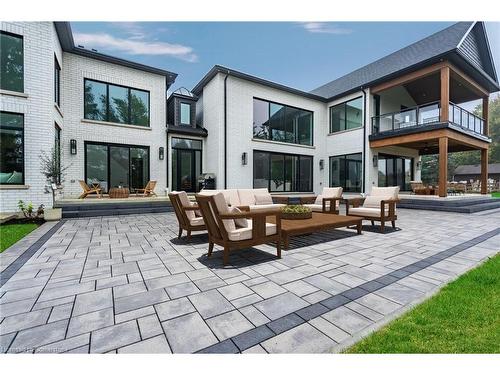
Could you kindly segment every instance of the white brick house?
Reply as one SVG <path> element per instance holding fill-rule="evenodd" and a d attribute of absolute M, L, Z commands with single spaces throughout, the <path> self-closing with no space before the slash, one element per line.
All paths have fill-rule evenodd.
<path fill-rule="evenodd" d="M 51 206 L 51 197 L 40 169 L 39 154 L 59 145 L 63 165 L 69 166 L 63 182 L 63 198 L 77 198 L 82 191 L 78 181 L 97 183 L 107 192 L 112 187 L 142 188 L 148 180 L 157 180 L 156 193 L 161 196 L 172 190 L 199 191 L 197 177 L 201 172 L 215 174 L 217 188 L 268 187 L 273 194 L 320 193 L 324 186 L 342 186 L 347 193 L 369 192 L 372 186 L 398 185 L 408 191 L 411 180 L 420 180 L 420 155 L 439 153 L 444 160 L 448 152 L 478 149 L 486 159 L 489 144 L 487 110 L 480 117 L 462 109 L 457 104 L 479 99 L 487 106 L 488 94 L 500 90 L 488 45 L 484 25 L 480 22 L 461 22 L 310 92 L 305 92 L 220 66 L 213 67 L 190 92 L 186 90 L 177 91 L 167 99 L 166 93 L 177 77 L 175 73 L 75 47 L 68 22 L 1 22 L 2 52 L 7 61 L 1 72 L 0 107 L 2 139 L 0 195 L 1 212 L 15 211 L 18 199 Z M 439 194 L 446 195 L 446 168 L 441 167 Z"/>

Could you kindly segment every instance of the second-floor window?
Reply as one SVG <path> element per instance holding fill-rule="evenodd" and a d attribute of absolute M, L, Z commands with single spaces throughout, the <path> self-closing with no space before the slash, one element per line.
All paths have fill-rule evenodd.
<path fill-rule="evenodd" d="M 23 41 L 23 36 L 12 34 L 4 32 L 0 32 L 0 89 L 18 92 L 24 92 L 24 64 Z"/>
<path fill-rule="evenodd" d="M 313 112 L 272 102 L 254 98 L 253 101 L 253 138 L 306 145 L 313 145 Z"/>
<path fill-rule="evenodd" d="M 84 85 L 84 115 L 85 119 L 117 123 L 144 126 L 150 126 L 150 111 L 149 107 L 150 101 L 150 93 L 147 91 L 86 79 Z"/>
<path fill-rule="evenodd" d="M 330 107 L 330 133 L 331 133 L 363 127 L 363 101 L 362 96 L 349 101 Z"/>
<path fill-rule="evenodd" d="M 191 125 L 191 105 L 187 103 L 180 103 L 180 121 L 181 125 Z"/>
<path fill-rule="evenodd" d="M 59 107 L 60 105 L 60 78 L 61 68 L 57 60 L 57 58 L 54 58 L 54 101 Z"/>

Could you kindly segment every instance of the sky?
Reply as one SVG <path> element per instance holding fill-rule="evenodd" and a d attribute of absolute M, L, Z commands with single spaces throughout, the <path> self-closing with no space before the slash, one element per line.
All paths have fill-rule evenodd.
<path fill-rule="evenodd" d="M 174 72 L 178 74 L 173 90 L 183 86 L 191 90 L 213 66 L 218 64 L 305 91 L 309 91 L 442 29 L 453 23 L 447 22 L 238 22 L 231 23 L 225 22 L 71 22 L 75 44 L 104 53 Z M 485 23 L 498 74 L 500 66 L 500 22 Z"/>

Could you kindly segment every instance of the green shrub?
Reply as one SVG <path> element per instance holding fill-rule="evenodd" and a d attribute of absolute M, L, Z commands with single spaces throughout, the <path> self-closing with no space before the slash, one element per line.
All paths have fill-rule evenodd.
<path fill-rule="evenodd" d="M 281 209 L 282 213 L 291 214 L 296 213 L 294 214 L 307 213 L 311 212 L 311 209 L 302 205 L 287 205 Z"/>

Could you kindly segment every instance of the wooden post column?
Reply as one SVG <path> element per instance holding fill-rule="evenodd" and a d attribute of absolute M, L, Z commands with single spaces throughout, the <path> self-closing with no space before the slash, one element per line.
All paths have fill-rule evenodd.
<path fill-rule="evenodd" d="M 440 137 L 439 140 L 439 183 L 438 192 L 440 197 L 447 197 L 447 180 L 448 170 L 447 172 L 448 164 L 448 137 Z"/>
<path fill-rule="evenodd" d="M 488 149 L 481 149 L 481 194 L 487 194 L 488 192 L 487 186 L 488 182 Z"/>
<path fill-rule="evenodd" d="M 485 97 L 483 97 L 482 106 L 482 116 L 484 120 L 484 126 L 483 133 L 485 136 L 489 136 L 489 126 L 488 121 L 489 101 L 489 97 L 487 96 Z"/>
<path fill-rule="evenodd" d="M 450 83 L 450 68 L 447 66 L 440 68 L 440 122 L 449 122 L 449 107 L 450 95 L 449 91 Z"/>

